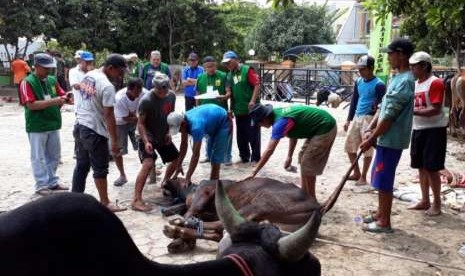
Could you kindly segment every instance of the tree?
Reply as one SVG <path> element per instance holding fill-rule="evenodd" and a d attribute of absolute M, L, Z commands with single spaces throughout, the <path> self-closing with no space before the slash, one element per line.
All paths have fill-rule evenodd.
<path fill-rule="evenodd" d="M 335 37 L 332 25 L 338 16 L 338 11 L 328 12 L 325 5 L 314 5 L 302 7 L 293 6 L 283 10 L 277 10 L 270 13 L 262 22 L 258 22 L 252 31 L 247 37 L 246 42 L 247 47 L 254 48 L 260 58 L 267 58 L 274 52 L 281 52 L 291 47 L 304 44 L 317 44 L 332 43 L 335 41 Z"/>
<path fill-rule="evenodd" d="M 48 11 L 53 1 L 49 0 L 27 0 L 23 1 L 7 0 L 1 0 L 0 3 L 1 10 L 0 15 L 0 43 L 2 43 L 7 53 L 8 61 L 10 61 L 18 54 L 25 55 L 28 46 L 32 41 L 33 38 L 50 31 L 55 27 L 55 23 L 52 18 L 48 15 Z M 26 38 L 26 44 L 23 49 L 19 49 L 18 40 L 21 36 Z M 8 44 L 16 46 L 14 55 L 10 55 L 7 49 Z"/>
<path fill-rule="evenodd" d="M 451 53 L 455 54 L 459 66 L 464 64 L 464 57 L 460 52 L 465 49 L 463 42 L 465 39 L 465 1 L 461 0 L 450 0 L 446 1 L 436 0 L 414 0 L 410 1 L 396 0 L 365 0 L 364 5 L 376 15 L 381 17 L 389 13 L 399 16 L 403 19 L 401 34 L 410 36 L 416 44 L 416 49 L 428 51 L 434 55 L 441 55 Z"/>
<path fill-rule="evenodd" d="M 280 7 L 287 8 L 293 5 L 295 5 L 295 1 L 293 0 L 267 0 L 267 3 L 272 3 L 272 8 L 275 9 L 279 8 Z"/>

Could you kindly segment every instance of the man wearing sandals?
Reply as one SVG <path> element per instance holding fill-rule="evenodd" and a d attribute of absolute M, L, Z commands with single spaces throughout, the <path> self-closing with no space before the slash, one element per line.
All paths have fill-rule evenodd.
<path fill-rule="evenodd" d="M 355 83 L 354 90 L 346 123 L 344 125 L 344 131 L 348 131 L 345 143 L 345 149 L 352 164 L 355 161 L 359 147 L 362 141 L 363 133 L 371 122 L 379 104 L 384 96 L 386 88 L 384 83 L 377 77 L 373 74 L 375 63 L 375 58 L 364 54 L 359 60 L 357 65 L 360 76 Z M 348 179 L 357 181 L 355 185 L 367 185 L 367 173 L 372 160 L 374 150 L 371 148 L 364 153 L 364 157 L 362 171 L 357 164 L 355 165 L 353 174 Z"/>
<path fill-rule="evenodd" d="M 171 140 L 169 133 L 169 127 L 167 121 L 167 116 L 174 111 L 176 98 L 175 94 L 170 89 L 170 78 L 165 74 L 156 71 L 153 80 L 153 89 L 140 100 L 138 111 L 138 128 L 140 136 L 138 153 L 142 166 L 136 179 L 134 197 L 132 203 L 132 208 L 137 211 L 147 212 L 151 210 L 150 206 L 145 204 L 142 198 L 142 192 L 149 173 L 154 166 L 157 157 L 156 150 L 164 163 L 170 163 L 166 170 L 164 179 L 161 185 L 163 188 L 165 181 L 171 177 L 175 170 L 177 162 L 173 162 L 178 158 L 179 153 L 176 147 Z"/>
<path fill-rule="evenodd" d="M 409 69 L 409 59 L 413 52 L 414 48 L 413 44 L 407 39 L 400 38 L 391 42 L 388 47 L 381 50 L 388 52 L 388 58 L 390 65 L 399 71 L 392 79 L 383 98 L 381 105 L 368 129 L 364 140 L 360 146 L 361 149 L 364 153 L 376 144 L 376 154 L 372 169 L 371 178 L 371 183 L 374 188 L 378 190 L 378 199 L 379 203 L 377 212 L 364 218 L 364 222 L 369 224 L 363 227 L 363 230 L 376 233 L 388 233 L 392 232 L 391 223 L 390 219 L 393 197 L 393 188 L 396 169 L 403 150 L 409 148 L 413 114 L 414 90 L 415 86 L 414 79 Z"/>
<path fill-rule="evenodd" d="M 448 120 L 444 110 L 444 85 L 442 80 L 432 74 L 432 61 L 431 57 L 428 53 L 420 51 L 413 54 L 409 61 L 414 76 L 417 80 L 415 83 L 415 97 L 414 106 L 413 129 L 410 152 L 411 158 L 411 167 L 419 169 L 420 184 L 422 193 L 422 197 L 421 201 L 408 208 L 414 210 L 426 210 L 426 214 L 430 216 L 441 215 L 441 197 L 440 193 L 441 187 L 440 170 L 444 169 L 447 141 L 447 130 Z M 429 188 L 432 190 L 434 199 L 432 204 L 430 203 Z"/>
<path fill-rule="evenodd" d="M 76 165 L 73 173 L 72 186 L 72 191 L 83 193 L 85 189 L 86 179 L 90 169 L 92 167 L 94 180 L 100 198 L 100 202 L 114 212 L 126 210 L 111 203 L 108 196 L 107 185 L 107 179 L 109 164 L 109 154 L 108 139 L 111 139 L 111 154 L 118 155 L 120 151 L 117 140 L 117 135 L 114 111 L 113 107 L 115 103 L 115 88 L 110 80 L 118 81 L 122 79 L 127 68 L 126 62 L 123 56 L 118 54 L 111 54 L 106 59 L 102 68 L 93 70 L 87 73 L 81 82 L 78 93 L 79 93 L 80 103 L 76 109 L 76 122 L 73 132 L 76 148 Z"/>

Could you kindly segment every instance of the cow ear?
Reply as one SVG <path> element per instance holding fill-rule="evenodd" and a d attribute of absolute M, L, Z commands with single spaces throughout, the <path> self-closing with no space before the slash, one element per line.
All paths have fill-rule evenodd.
<path fill-rule="evenodd" d="M 216 187 L 215 199 L 215 203 L 217 214 L 227 232 L 233 233 L 238 226 L 246 221 L 239 213 L 234 207 L 228 197 L 225 191 L 221 180 L 218 180 Z"/>

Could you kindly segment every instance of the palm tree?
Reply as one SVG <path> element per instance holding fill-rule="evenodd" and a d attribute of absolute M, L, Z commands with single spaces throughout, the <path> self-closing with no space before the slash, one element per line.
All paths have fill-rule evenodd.
<path fill-rule="evenodd" d="M 293 0 L 267 0 L 267 3 L 270 3 L 271 1 L 273 9 L 277 9 L 280 6 L 284 8 L 286 8 L 290 6 L 295 4 L 295 1 Z"/>

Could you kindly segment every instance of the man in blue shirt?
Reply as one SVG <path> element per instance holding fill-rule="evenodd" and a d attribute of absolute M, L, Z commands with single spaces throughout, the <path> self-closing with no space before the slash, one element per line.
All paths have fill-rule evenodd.
<path fill-rule="evenodd" d="M 192 154 L 184 185 L 191 184 L 191 179 L 199 160 L 200 153 L 203 137 L 208 136 L 207 152 L 211 165 L 211 171 L 210 180 L 219 179 L 219 172 L 221 163 L 227 162 L 229 141 L 231 138 L 231 131 L 232 125 L 226 110 L 215 104 L 205 104 L 194 108 L 187 112 L 183 115 L 178 113 L 169 113 L 167 120 L 169 125 L 171 137 L 181 131 L 181 135 L 180 155 L 178 161 L 178 168 L 175 176 L 182 171 L 182 163 L 186 154 L 188 142 L 188 135 L 192 136 L 193 143 L 192 150 Z"/>
<path fill-rule="evenodd" d="M 188 64 L 190 64 L 183 69 L 182 78 L 182 84 L 184 88 L 185 104 L 185 110 L 186 112 L 195 107 L 195 103 L 196 89 L 197 79 L 204 71 L 203 67 L 198 65 L 199 61 L 199 58 L 197 54 L 193 52 L 189 54 L 188 60 Z"/>
<path fill-rule="evenodd" d="M 376 144 L 376 154 L 372 169 L 371 179 L 371 183 L 374 188 L 378 190 L 379 204 L 377 212 L 364 218 L 364 222 L 368 224 L 362 230 L 377 233 L 389 233 L 393 232 L 390 220 L 393 196 L 393 187 L 396 169 L 403 150 L 409 147 L 412 125 L 413 115 L 414 93 L 415 81 L 409 66 L 409 59 L 414 50 L 414 45 L 407 39 L 400 38 L 391 42 L 388 47 L 382 50 L 387 52 L 390 65 L 399 71 L 392 79 L 388 87 L 380 108 L 369 127 L 365 138 L 360 146 L 361 150 L 365 152 L 371 147 Z"/>
<path fill-rule="evenodd" d="M 379 104 L 384 96 L 386 88 L 384 83 L 377 77 L 373 74 L 375 62 L 374 58 L 365 54 L 359 60 L 357 64 L 360 76 L 355 82 L 354 91 L 347 120 L 344 126 L 344 131 L 349 131 L 346 138 L 345 149 L 352 163 L 355 161 L 358 150 L 363 138 L 363 134 L 371 122 Z M 371 148 L 364 153 L 364 158 L 362 172 L 357 163 L 354 168 L 354 172 L 348 179 L 357 181 L 355 185 L 367 185 L 367 172 L 372 160 L 373 149 Z"/>

